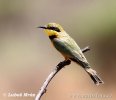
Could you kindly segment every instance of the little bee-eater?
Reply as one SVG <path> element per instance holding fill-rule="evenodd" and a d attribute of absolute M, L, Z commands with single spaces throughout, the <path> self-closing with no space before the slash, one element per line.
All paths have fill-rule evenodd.
<path fill-rule="evenodd" d="M 40 28 L 44 29 L 45 33 L 47 33 L 48 36 L 55 48 L 64 56 L 65 60 L 70 60 L 75 62 L 84 68 L 84 69 L 89 75 L 93 81 L 96 85 L 99 85 L 99 83 L 103 83 L 103 82 L 97 74 L 96 71 L 91 68 L 89 64 L 81 50 L 77 44 L 64 30 L 59 24 L 53 23 L 49 23 L 48 25 L 37 27 Z"/>

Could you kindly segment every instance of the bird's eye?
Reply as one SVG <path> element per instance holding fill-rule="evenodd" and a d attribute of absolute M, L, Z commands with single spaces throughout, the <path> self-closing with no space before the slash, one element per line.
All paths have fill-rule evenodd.
<path fill-rule="evenodd" d="M 48 27 L 48 29 L 53 30 L 59 32 L 61 32 L 59 28 L 55 27 Z"/>

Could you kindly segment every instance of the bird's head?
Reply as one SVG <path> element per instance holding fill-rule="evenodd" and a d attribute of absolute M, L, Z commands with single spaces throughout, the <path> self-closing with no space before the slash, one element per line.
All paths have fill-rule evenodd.
<path fill-rule="evenodd" d="M 56 36 L 60 35 L 60 33 L 64 31 L 62 27 L 58 24 L 54 23 L 48 23 L 47 25 L 43 26 L 41 26 L 37 27 L 40 28 L 44 29 L 45 33 L 47 33 L 48 36 L 51 36 L 56 35 Z"/>

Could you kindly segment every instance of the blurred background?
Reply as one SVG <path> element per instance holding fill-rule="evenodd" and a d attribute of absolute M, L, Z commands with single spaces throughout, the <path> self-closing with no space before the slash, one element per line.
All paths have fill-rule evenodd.
<path fill-rule="evenodd" d="M 88 99 L 93 100 L 115 100 L 116 98 L 116 45 L 116 0 L 0 0 L 0 100 L 34 100 L 34 96 L 20 97 L 9 97 L 9 94 L 18 93 L 16 94 L 25 93 L 29 93 L 36 94 L 46 78 L 52 70 L 63 58 L 52 46 L 48 37 L 44 33 L 41 29 L 37 29 L 36 26 L 44 25 L 50 22 L 55 22 L 61 24 L 68 33 L 74 38 L 81 48 L 83 48 L 89 45 L 92 50 L 87 52 L 85 54 L 93 69 L 95 69 L 103 80 L 105 84 L 98 86 L 94 85 L 92 81 L 85 71 L 79 66 L 72 62 L 71 64 L 60 71 L 53 79 L 48 87 L 47 94 L 43 95 L 42 100 L 84 100 Z M 97 93 L 98 97 L 88 97 L 89 95 L 96 95 Z"/>

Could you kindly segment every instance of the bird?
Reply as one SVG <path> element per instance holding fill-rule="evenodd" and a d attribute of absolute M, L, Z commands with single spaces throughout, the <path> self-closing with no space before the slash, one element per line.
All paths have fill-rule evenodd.
<path fill-rule="evenodd" d="M 81 66 L 88 74 L 91 78 L 93 80 L 94 84 L 99 85 L 100 83 L 102 84 L 104 83 L 100 77 L 98 76 L 96 71 L 92 69 L 90 65 L 82 52 L 80 48 L 72 37 L 64 30 L 62 26 L 56 23 L 47 23 L 49 24 L 37 27 L 38 28 L 39 28 L 43 29 L 51 41 L 53 45 L 57 50 L 58 51 L 62 54 L 65 60 L 69 60 L 74 62 Z"/>

